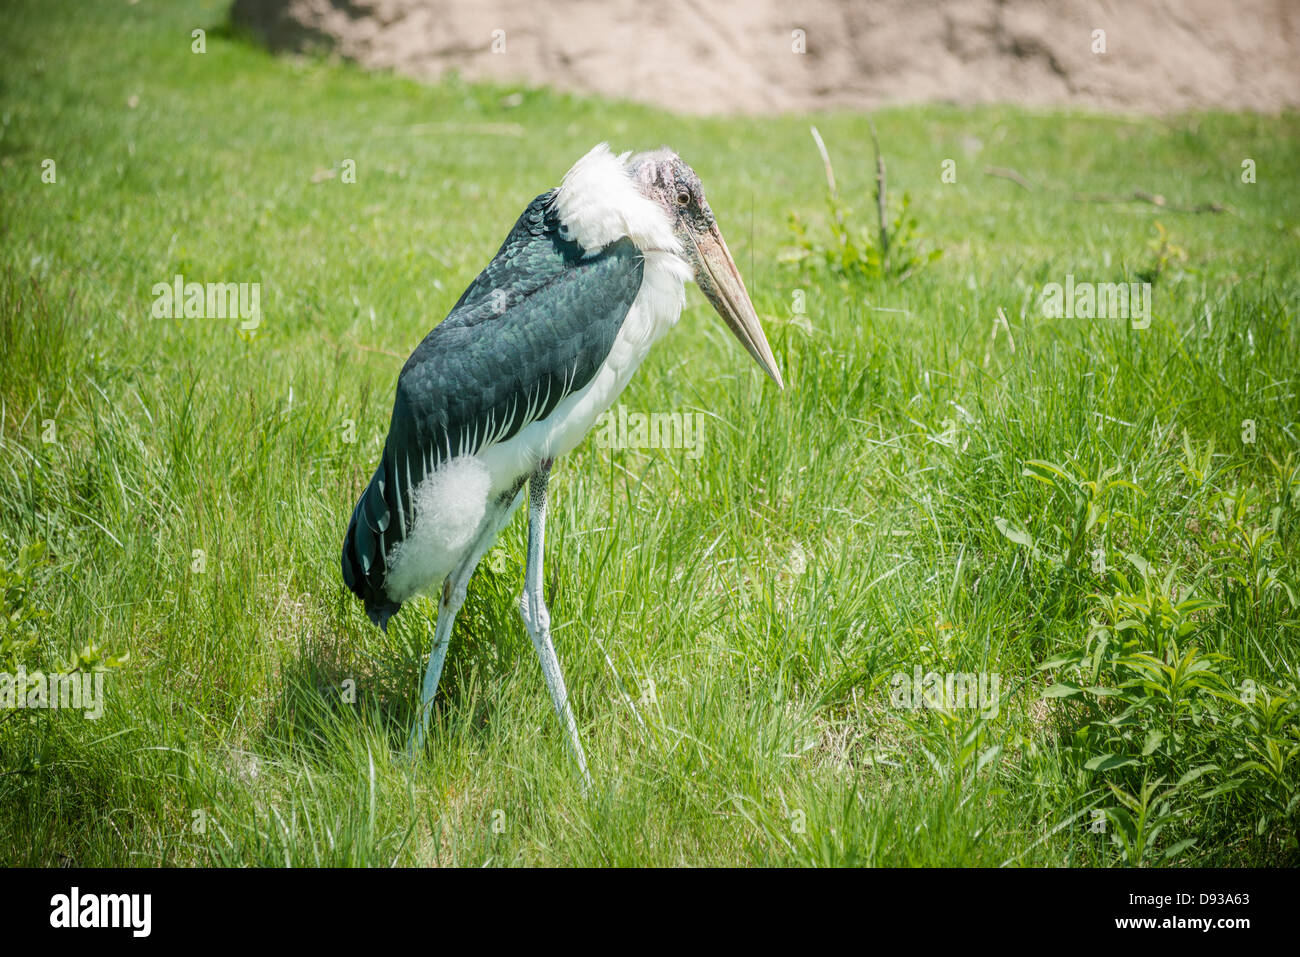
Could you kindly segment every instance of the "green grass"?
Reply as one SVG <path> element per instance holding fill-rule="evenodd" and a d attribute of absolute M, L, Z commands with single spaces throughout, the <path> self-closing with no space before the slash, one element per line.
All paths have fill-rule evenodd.
<path fill-rule="evenodd" d="M 0 864 L 477 864 L 1266 865 L 1296 864 L 1300 781 L 1297 596 L 1300 592 L 1299 120 L 1199 114 L 1162 121 L 1007 109 L 896 108 L 876 114 L 895 212 L 906 190 L 924 268 L 880 278 L 838 269 L 810 118 L 683 119 L 644 107 L 540 92 L 444 83 L 432 87 L 322 62 L 273 58 L 223 27 L 225 4 L 18 4 L 0 39 L 0 537 L 6 620 L 0 668 L 104 669 L 107 708 L 98 722 L 69 711 L 0 712 Z M 456 629 L 427 754 L 412 767 L 400 756 L 435 618 L 431 602 L 409 605 L 385 638 L 342 585 L 337 556 L 352 504 L 377 460 L 399 365 L 492 255 L 518 212 L 598 140 L 624 149 L 671 144 L 699 171 L 789 383 L 778 394 L 692 289 L 683 320 L 643 366 L 622 400 L 633 411 L 705 411 L 705 450 L 604 450 L 589 440 L 555 469 L 546 579 L 556 641 L 596 783 L 584 797 L 517 611 L 526 523 L 518 517 L 474 580 Z M 153 319 L 151 287 L 180 273 L 190 281 L 261 282 L 262 326 L 241 338 L 235 320 Z M 1043 317 L 1038 291 L 1068 275 L 1099 283 L 1154 278 L 1151 324 Z M 872 233 L 874 162 L 864 116 L 817 115 L 852 223 Z M 915 669 L 999 676 L 998 713 L 895 707 L 890 682 Z M 1160 193 L 1172 204 L 1225 203 L 1221 215 L 1072 199 L 1070 195 Z M 1010 166 L 1045 187 L 1031 192 L 981 171 Z M 794 212 L 812 255 L 790 264 Z M 321 174 L 354 159 L 356 184 Z M 189 52 L 194 27 L 208 29 L 206 55 Z M 1258 182 L 1241 183 L 1242 159 L 1257 163 Z M 41 183 L 43 159 L 56 160 L 57 183 Z M 941 182 L 943 160 L 956 160 L 957 183 Z"/>

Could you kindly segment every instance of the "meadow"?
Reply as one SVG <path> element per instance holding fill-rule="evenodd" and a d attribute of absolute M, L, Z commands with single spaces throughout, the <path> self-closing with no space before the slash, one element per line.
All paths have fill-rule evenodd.
<path fill-rule="evenodd" d="M 0 708 L 0 865 L 564 865 L 1275 866 L 1300 862 L 1300 372 L 1300 117 L 1215 113 L 1145 118 L 1011 108 L 893 107 L 872 115 L 886 165 L 891 249 L 879 252 L 872 131 L 864 114 L 693 119 L 626 103 L 448 79 L 428 86 L 319 59 L 275 58 L 228 27 L 224 3 L 21 3 L 7 4 L 0 46 L 0 673 L 103 675 L 103 716 L 68 709 Z M 457 623 L 427 750 L 412 763 L 402 753 L 437 612 L 432 600 L 409 606 L 382 635 L 341 582 L 339 551 L 351 508 L 379 458 L 400 364 L 491 257 L 523 207 L 601 140 L 619 150 L 671 145 L 698 171 L 783 368 L 784 393 L 763 377 L 693 287 L 682 320 L 645 362 L 621 400 L 630 414 L 690 416 L 698 448 L 631 447 L 589 439 L 553 471 L 546 576 L 555 639 L 595 784 L 584 794 L 517 611 L 527 526 L 518 515 L 476 575 Z M 258 283 L 257 322 L 159 309 L 156 285 L 184 282 Z M 1144 319 L 1054 313 L 1045 288 L 1135 282 L 1151 296 Z M 839 197 L 830 199 L 813 124 L 833 164 Z M 950 675 L 981 690 L 976 702 L 947 695 Z"/>

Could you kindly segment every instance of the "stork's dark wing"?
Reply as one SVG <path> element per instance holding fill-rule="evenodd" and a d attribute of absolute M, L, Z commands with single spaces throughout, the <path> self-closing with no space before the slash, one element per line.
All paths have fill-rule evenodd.
<path fill-rule="evenodd" d="M 494 259 L 469 287 L 446 319 L 429 333 L 407 361 L 399 378 L 393 413 L 382 461 L 355 509 L 343 551 L 343 575 L 348 586 L 368 603 L 387 600 L 382 591 L 386 550 L 405 536 L 412 523 L 412 489 L 443 461 L 510 438 L 531 422 L 547 416 L 564 397 L 585 388 L 605 359 L 642 283 L 643 257 L 626 237 L 589 257 L 580 245 L 563 237 L 547 193 L 531 202 Z"/>

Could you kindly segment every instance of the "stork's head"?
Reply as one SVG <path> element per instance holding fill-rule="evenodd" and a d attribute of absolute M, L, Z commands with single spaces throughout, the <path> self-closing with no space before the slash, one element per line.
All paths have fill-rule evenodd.
<path fill-rule="evenodd" d="M 745 348 L 781 389 L 783 382 L 773 354 L 764 334 L 742 278 L 706 199 L 698 174 L 672 150 L 665 147 L 658 150 L 635 154 L 628 160 L 627 167 L 642 194 L 658 205 L 668 216 L 685 258 L 692 268 L 694 280 Z"/>

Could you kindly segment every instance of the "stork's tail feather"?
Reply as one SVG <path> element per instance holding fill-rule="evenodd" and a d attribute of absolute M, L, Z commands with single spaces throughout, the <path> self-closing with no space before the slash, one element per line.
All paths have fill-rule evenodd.
<path fill-rule="evenodd" d="M 379 627 L 385 634 L 387 631 L 388 620 L 400 610 L 402 602 L 386 601 L 381 603 L 373 602 L 366 600 L 365 607 L 367 614 L 373 623 Z"/>
<path fill-rule="evenodd" d="M 348 588 L 364 602 L 367 614 L 374 623 L 386 632 L 388 619 L 400 609 L 401 603 L 392 600 L 385 591 L 384 584 L 387 571 L 386 549 L 397 536 L 385 496 L 388 481 L 385 461 L 381 461 L 372 479 L 358 500 L 347 531 L 341 557 L 343 578 Z"/>

